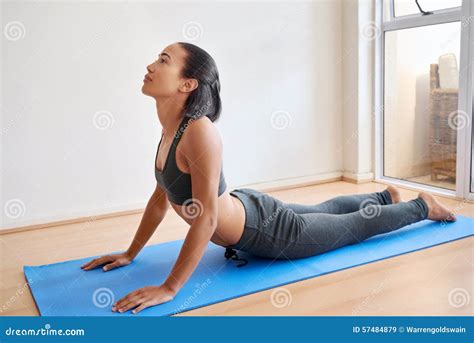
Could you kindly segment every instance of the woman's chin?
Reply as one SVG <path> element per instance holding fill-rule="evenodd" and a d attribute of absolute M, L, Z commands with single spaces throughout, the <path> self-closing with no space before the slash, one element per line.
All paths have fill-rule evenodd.
<path fill-rule="evenodd" d="M 141 92 L 145 95 L 149 95 L 146 90 L 146 85 L 144 85 L 146 84 L 142 85 Z"/>

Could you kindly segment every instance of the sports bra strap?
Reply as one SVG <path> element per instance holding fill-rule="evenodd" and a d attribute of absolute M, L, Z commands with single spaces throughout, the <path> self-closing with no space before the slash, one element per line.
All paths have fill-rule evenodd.
<path fill-rule="evenodd" d="M 175 131 L 175 136 L 173 139 L 173 146 L 176 147 L 180 140 L 183 134 L 185 129 L 182 129 L 189 120 L 191 118 L 184 116 L 176 132 Z"/>

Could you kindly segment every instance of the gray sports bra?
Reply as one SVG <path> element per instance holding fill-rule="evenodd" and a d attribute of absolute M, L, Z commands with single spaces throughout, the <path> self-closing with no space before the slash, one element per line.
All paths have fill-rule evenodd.
<path fill-rule="evenodd" d="M 156 162 L 163 135 L 162 135 L 158 145 L 154 166 L 155 172 L 155 177 L 157 182 L 166 192 L 170 201 L 176 204 L 188 206 L 193 203 L 192 198 L 192 193 L 191 174 L 182 172 L 178 167 L 176 161 L 176 149 L 183 132 L 182 127 L 188 122 L 190 118 L 185 116 L 181 122 L 172 142 L 171 146 L 162 171 L 159 171 L 156 166 Z M 223 162 L 221 166 L 220 178 L 218 190 L 218 197 L 226 190 L 226 183 L 223 172 Z"/>

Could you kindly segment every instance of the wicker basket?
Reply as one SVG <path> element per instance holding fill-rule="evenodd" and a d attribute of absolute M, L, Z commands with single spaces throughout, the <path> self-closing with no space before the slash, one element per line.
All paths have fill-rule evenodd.
<path fill-rule="evenodd" d="M 430 96 L 430 133 L 429 137 L 430 147 L 431 169 L 431 179 L 434 181 L 438 180 L 440 175 L 452 179 L 455 183 L 456 171 L 456 147 L 457 131 L 449 126 L 449 115 L 457 110 L 458 106 L 458 89 L 443 89 L 439 88 L 439 81 L 438 64 L 430 64 L 430 85 L 431 89 Z"/>

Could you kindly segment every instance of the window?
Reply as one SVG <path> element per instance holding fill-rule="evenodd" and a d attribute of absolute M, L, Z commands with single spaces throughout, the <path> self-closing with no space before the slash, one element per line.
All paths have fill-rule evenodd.
<path fill-rule="evenodd" d="M 437 193 L 467 198 L 474 195 L 474 164 L 471 159 L 474 152 L 472 121 L 474 69 L 474 4 L 472 0 L 418 0 L 419 8 L 415 0 L 376 0 L 377 7 L 376 18 L 381 34 L 376 37 L 376 93 L 375 98 L 376 120 L 376 178 Z"/>

